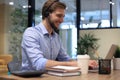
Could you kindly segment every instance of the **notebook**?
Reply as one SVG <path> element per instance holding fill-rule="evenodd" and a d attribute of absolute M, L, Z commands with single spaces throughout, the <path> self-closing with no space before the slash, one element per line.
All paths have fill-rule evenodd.
<path fill-rule="evenodd" d="M 80 71 L 76 72 L 57 72 L 53 71 L 49 71 L 46 73 L 51 75 L 58 76 L 80 76 L 81 72 Z"/>
<path fill-rule="evenodd" d="M 47 68 L 47 74 L 53 75 L 56 76 L 79 76 L 81 74 L 80 69 L 79 67 L 67 66 L 52 66 L 54 67 Z"/>

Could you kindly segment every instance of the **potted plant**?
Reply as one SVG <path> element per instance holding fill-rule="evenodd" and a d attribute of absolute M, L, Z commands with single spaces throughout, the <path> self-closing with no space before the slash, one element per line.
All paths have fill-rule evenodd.
<path fill-rule="evenodd" d="M 23 9 L 22 6 L 17 7 L 19 8 L 14 8 L 14 9 L 11 13 L 11 21 L 12 21 L 9 31 L 9 54 L 10 52 L 13 56 L 13 60 L 17 60 L 15 59 L 20 60 L 21 60 L 21 43 L 22 37 L 24 30 L 27 28 L 28 18 L 27 19 L 28 15 L 27 9 Z"/>
<path fill-rule="evenodd" d="M 115 52 L 113 61 L 114 69 L 120 69 L 120 47 L 118 45 L 116 52 Z"/>
<path fill-rule="evenodd" d="M 82 55 L 87 54 L 91 57 L 89 58 L 96 58 L 94 57 L 93 56 L 93 55 L 95 51 L 96 50 L 97 50 L 99 46 L 97 42 L 99 39 L 94 36 L 95 35 L 91 33 L 87 33 L 85 34 L 79 37 L 81 38 L 78 40 L 77 47 L 77 55 Z"/>
<path fill-rule="evenodd" d="M 28 9 L 27 8 L 23 8 L 19 3 L 17 8 L 16 6 L 11 13 L 11 18 L 10 16 L 11 20 L 11 25 L 9 31 L 9 54 L 10 52 L 13 56 L 13 60 L 17 60 L 16 59 L 20 61 L 22 59 L 21 56 L 21 42 L 23 33 L 27 27 L 28 25 Z M 36 14 L 39 14 L 38 11 L 39 10 L 36 10 Z"/>

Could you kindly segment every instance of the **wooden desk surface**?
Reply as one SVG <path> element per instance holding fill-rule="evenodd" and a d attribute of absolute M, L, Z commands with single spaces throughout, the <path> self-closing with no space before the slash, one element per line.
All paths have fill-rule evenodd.
<path fill-rule="evenodd" d="M 25 78 L 20 77 L 12 75 L 7 75 L 7 73 L 2 74 L 4 73 L 0 73 L 0 80 L 120 80 L 120 70 L 114 70 L 110 73 L 112 74 L 107 75 L 103 75 L 96 73 L 89 73 L 86 75 L 82 75 L 82 74 L 79 76 L 75 76 L 65 77 L 61 77 L 55 76 L 44 74 L 40 77 Z"/>

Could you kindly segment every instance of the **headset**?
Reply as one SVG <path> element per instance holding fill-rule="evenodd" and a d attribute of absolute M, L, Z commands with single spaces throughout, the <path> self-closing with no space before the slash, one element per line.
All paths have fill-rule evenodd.
<path fill-rule="evenodd" d="M 51 6 L 57 2 L 59 2 L 59 0 L 55 0 L 47 7 L 49 8 L 46 8 L 44 16 L 47 18 L 48 18 L 48 22 L 51 26 L 53 30 L 57 33 L 59 33 L 59 30 L 52 24 L 51 23 L 48 16 L 49 16 L 50 12 L 50 10 Z"/>
<path fill-rule="evenodd" d="M 56 0 L 52 2 L 45 11 L 45 17 L 48 17 L 50 12 L 49 10 L 54 3 L 59 2 L 59 0 Z"/>

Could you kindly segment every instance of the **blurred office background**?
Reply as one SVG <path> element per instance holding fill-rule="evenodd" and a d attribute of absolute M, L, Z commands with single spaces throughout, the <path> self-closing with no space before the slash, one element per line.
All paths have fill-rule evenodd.
<path fill-rule="evenodd" d="M 99 44 L 100 42 L 100 48 L 98 51 L 102 57 L 104 57 L 109 49 L 110 45 L 113 44 L 120 44 L 119 41 L 120 41 L 118 37 L 120 30 L 119 32 L 120 22 L 120 13 L 119 15 L 120 9 L 120 0 L 60 0 L 60 1 L 65 3 L 67 6 L 66 14 L 64 20 L 64 21 L 60 26 L 59 34 L 63 42 L 63 46 L 64 46 L 68 54 L 73 58 L 77 57 L 76 56 L 77 41 L 80 35 L 87 32 L 94 32 L 98 38 L 101 38 Z M 43 5 L 46 0 L 0 0 L 0 45 L 0 54 L 12 54 L 14 57 L 14 59 L 21 59 L 21 43 L 22 35 L 24 31 L 27 27 L 33 26 L 39 24 L 41 21 L 41 10 Z M 107 43 L 104 49 L 104 43 L 105 39 L 103 39 L 107 37 L 109 36 L 108 40 L 106 41 L 108 44 Z M 100 31 L 110 32 L 112 33 L 107 33 L 107 35 L 103 36 L 105 34 L 99 35 L 102 33 L 104 33 Z M 112 39 L 112 41 L 110 42 L 108 41 Z M 100 33 L 98 34 L 96 34 L 96 33 Z M 118 31 L 113 31 L 116 30 Z M 114 35 L 114 39 L 113 37 Z"/>

